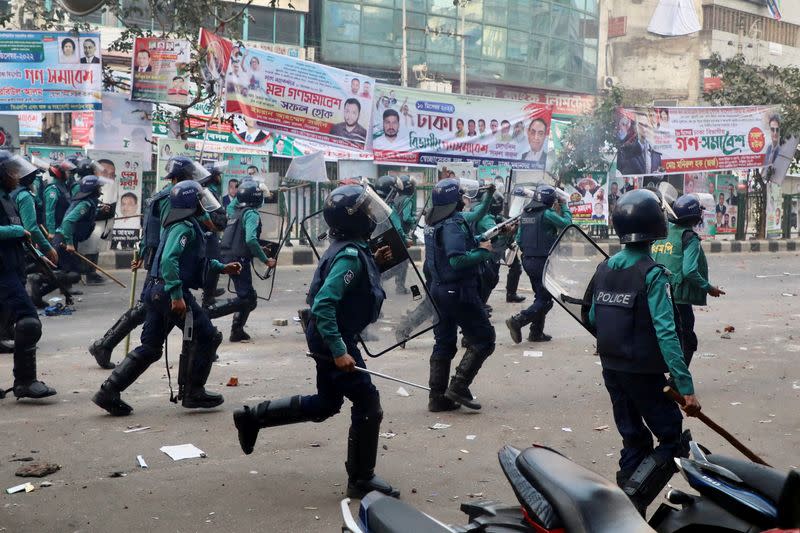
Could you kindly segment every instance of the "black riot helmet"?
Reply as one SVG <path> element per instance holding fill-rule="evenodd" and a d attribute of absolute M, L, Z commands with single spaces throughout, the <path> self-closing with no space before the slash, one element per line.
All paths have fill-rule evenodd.
<path fill-rule="evenodd" d="M 95 162 L 89 158 L 82 158 L 78 160 L 76 166 L 75 175 L 78 180 L 88 176 L 94 176 L 98 175 L 100 170 Z"/>
<path fill-rule="evenodd" d="M 386 221 L 389 217 L 391 210 L 372 188 L 359 185 L 342 185 L 332 191 L 325 200 L 323 211 L 323 216 L 330 229 L 331 236 L 336 239 L 364 239 L 368 238 L 377 225 Z"/>
<path fill-rule="evenodd" d="M 399 178 L 401 187 L 399 191 L 400 195 L 410 196 L 414 194 L 416 190 L 416 180 L 414 177 L 407 175 L 401 175 Z"/>
<path fill-rule="evenodd" d="M 618 200 L 613 213 L 614 226 L 622 244 L 641 242 L 652 242 L 666 237 L 668 232 L 666 216 L 662 208 L 662 204 L 657 195 L 648 189 L 639 189 L 627 192 Z"/>
<path fill-rule="evenodd" d="M 491 203 L 489 207 L 489 213 L 492 215 L 500 215 L 502 212 L 504 204 L 504 196 L 499 192 L 494 192 Z"/>
<path fill-rule="evenodd" d="M 674 222 L 683 225 L 689 225 L 694 226 L 699 224 L 702 219 L 702 207 L 697 197 L 691 194 L 681 196 L 673 203 L 673 210 L 675 215 Z"/>
<path fill-rule="evenodd" d="M 385 200 L 389 196 L 393 190 L 398 190 L 400 178 L 395 176 L 385 175 L 377 179 L 374 189 L 380 198 Z"/>

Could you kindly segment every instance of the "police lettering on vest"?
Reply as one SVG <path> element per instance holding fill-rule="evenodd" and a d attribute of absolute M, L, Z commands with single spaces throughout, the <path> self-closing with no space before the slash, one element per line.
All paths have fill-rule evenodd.
<path fill-rule="evenodd" d="M 628 308 L 633 308 L 635 301 L 636 293 L 609 292 L 600 290 L 595 294 L 595 304 L 600 305 L 610 305 Z"/>
<path fill-rule="evenodd" d="M 547 229 L 544 224 L 544 215 L 549 208 L 543 204 L 534 200 L 523 211 L 523 215 L 520 219 L 520 240 L 519 244 L 524 257 L 546 257 L 556 240 L 557 234 L 551 230 Z"/>

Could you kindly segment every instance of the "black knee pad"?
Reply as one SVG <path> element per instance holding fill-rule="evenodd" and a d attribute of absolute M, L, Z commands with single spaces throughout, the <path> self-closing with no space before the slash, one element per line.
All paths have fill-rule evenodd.
<path fill-rule="evenodd" d="M 246 308 L 244 308 L 248 311 L 252 311 L 256 309 L 258 302 L 257 294 L 254 291 L 245 301 Z"/>
<path fill-rule="evenodd" d="M 334 416 L 340 412 L 343 401 L 337 405 L 332 404 L 326 407 L 322 410 L 317 412 L 311 419 L 312 422 L 318 423 L 322 422 Z"/>
<path fill-rule="evenodd" d="M 41 337 L 41 323 L 37 317 L 25 316 L 17 320 L 15 328 L 15 344 L 21 347 L 33 347 Z"/>
<path fill-rule="evenodd" d="M 380 400 L 380 395 L 376 389 L 374 393 L 370 394 L 364 398 L 363 404 L 359 405 L 359 409 L 354 413 L 353 422 L 357 424 L 367 423 L 380 424 L 383 418 L 383 412 Z M 352 410 L 356 410 L 354 405 Z"/>
<path fill-rule="evenodd" d="M 156 362 L 161 358 L 162 352 L 161 348 L 159 346 L 158 348 L 150 346 L 143 345 L 140 349 L 134 351 L 130 353 L 131 357 L 149 365 Z"/>

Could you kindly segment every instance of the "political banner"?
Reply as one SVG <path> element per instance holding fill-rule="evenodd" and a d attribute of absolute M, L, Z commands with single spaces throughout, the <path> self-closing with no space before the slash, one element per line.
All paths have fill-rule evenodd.
<path fill-rule="evenodd" d="M 226 112 L 241 114 L 254 120 L 258 127 L 275 132 L 358 150 L 365 150 L 372 111 L 374 79 L 358 74 L 261 50 L 243 47 L 234 48 L 226 77 Z"/>
<path fill-rule="evenodd" d="M 766 217 L 766 231 L 768 239 L 783 237 L 782 223 L 783 211 L 783 197 L 781 185 L 774 183 L 768 183 L 767 196 Z"/>
<path fill-rule="evenodd" d="M 608 212 L 609 207 L 608 194 L 608 174 L 604 172 L 587 172 L 577 176 L 574 180 L 562 184 L 565 192 L 569 195 L 568 206 L 572 215 L 573 223 L 580 226 L 595 225 L 607 225 L 609 221 Z"/>
<path fill-rule="evenodd" d="M 185 69 L 190 60 L 191 47 L 189 41 L 180 39 L 166 39 L 150 37 L 137 37 L 134 41 L 132 64 L 131 100 L 182 105 L 189 105 L 191 97 L 189 90 L 189 74 Z"/>
<path fill-rule="evenodd" d="M 88 150 L 87 155 L 99 165 L 99 172 L 101 176 L 115 181 L 117 194 L 115 218 L 111 238 L 111 249 L 132 249 L 139 241 L 142 220 L 140 216 L 142 204 L 143 153 L 131 151 L 118 151 Z"/>
<path fill-rule="evenodd" d="M 66 32 L 0 31 L 0 79 L 2 83 L 0 90 L 0 111 L 64 112 L 101 109 L 102 73 L 100 54 L 100 33 L 75 34 Z"/>
<path fill-rule="evenodd" d="M 482 184 L 495 183 L 496 191 L 506 196 L 511 192 L 511 183 L 512 169 L 510 165 L 482 165 L 477 168 L 477 175 L 478 181 Z"/>
<path fill-rule="evenodd" d="M 738 107 L 656 108 L 619 108 L 616 115 L 615 132 L 618 145 L 617 168 L 625 176 L 658 174 L 663 173 L 674 174 L 764 167 L 768 154 L 777 147 L 768 146 L 770 125 L 777 113 L 777 107 L 759 106 Z"/>
<path fill-rule="evenodd" d="M 218 88 L 223 89 L 225 75 L 227 71 L 233 45 L 232 41 L 222 37 L 204 28 L 200 28 L 199 42 L 200 48 L 206 52 L 204 60 L 202 64 L 202 73 L 205 80 L 211 84 Z"/>
<path fill-rule="evenodd" d="M 717 234 L 735 234 L 738 221 L 738 185 L 739 181 L 737 176 L 733 175 L 716 175 L 715 190 L 713 194 L 715 202 L 714 212 Z"/>
<path fill-rule="evenodd" d="M 478 169 L 471 162 L 439 162 L 437 165 L 437 180 L 452 178 L 477 180 L 478 174 Z"/>
<path fill-rule="evenodd" d="M 27 144 L 25 147 L 25 153 L 29 156 L 35 156 L 54 163 L 60 162 L 71 156 L 84 157 L 84 149 L 80 147 L 62 146 L 51 146 L 32 144 Z"/>
<path fill-rule="evenodd" d="M 372 127 L 372 146 L 376 162 L 384 164 L 435 166 L 439 163 L 472 162 L 477 165 L 507 164 L 516 169 L 548 170 L 555 159 L 547 145 L 552 113 L 551 106 L 530 102 L 431 92 L 378 84 L 375 97 L 376 105 Z"/>
<path fill-rule="evenodd" d="M 125 151 L 132 151 L 142 154 L 142 163 L 144 171 L 149 171 L 151 167 L 151 155 L 153 147 L 150 141 L 152 137 L 152 127 L 151 123 L 153 107 L 150 103 L 129 101 L 123 93 L 103 92 L 103 112 L 95 115 L 94 127 L 95 131 L 94 142 L 94 148 L 100 150 Z"/>
<path fill-rule="evenodd" d="M 0 115 L 0 149 L 15 152 L 20 150 L 20 129 L 19 120 L 16 115 Z"/>
<path fill-rule="evenodd" d="M 157 179 L 160 180 L 166 179 L 167 171 L 167 164 L 170 158 L 177 156 L 186 156 L 194 159 L 196 155 L 195 141 L 174 139 L 158 138 L 157 143 L 158 156 L 157 157 Z"/>
<path fill-rule="evenodd" d="M 92 146 L 94 138 L 94 112 L 71 112 L 71 131 L 72 145 L 84 147 Z"/>
<path fill-rule="evenodd" d="M 43 114 L 36 112 L 21 112 L 17 114 L 19 121 L 20 137 L 38 137 L 42 135 L 42 128 Z"/>

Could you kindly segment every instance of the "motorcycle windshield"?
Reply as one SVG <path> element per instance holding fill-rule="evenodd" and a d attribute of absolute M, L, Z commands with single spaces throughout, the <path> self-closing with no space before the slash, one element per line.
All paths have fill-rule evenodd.
<path fill-rule="evenodd" d="M 544 268 L 543 283 L 556 302 L 589 331 L 593 330 L 588 321 L 588 315 L 591 304 L 590 284 L 598 265 L 608 258 L 607 254 L 587 235 L 577 226 L 571 225 L 564 229 L 551 250 Z"/>

